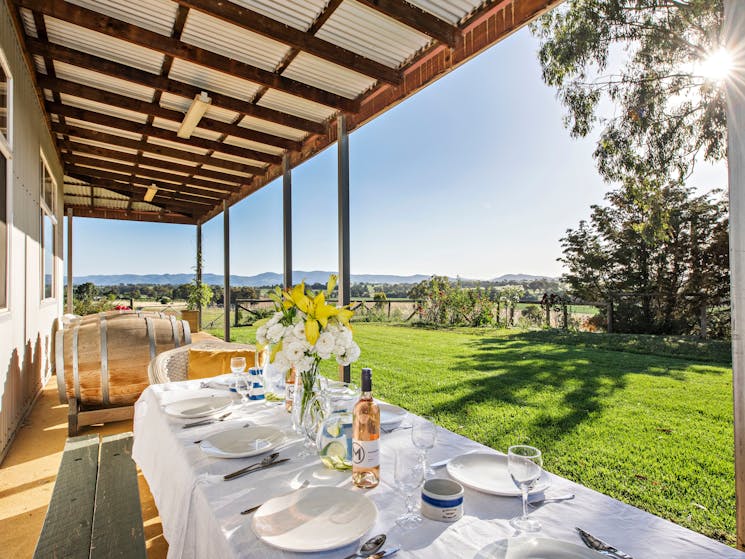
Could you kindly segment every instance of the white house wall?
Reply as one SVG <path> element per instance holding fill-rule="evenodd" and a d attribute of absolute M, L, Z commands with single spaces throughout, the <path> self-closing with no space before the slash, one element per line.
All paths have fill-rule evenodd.
<path fill-rule="evenodd" d="M 0 311 L 0 459 L 4 456 L 11 440 L 36 396 L 51 374 L 50 355 L 51 330 L 54 320 L 61 314 L 64 277 L 62 265 L 62 170 L 45 123 L 6 3 L 0 2 L 0 48 L 9 66 L 13 78 L 12 103 L 12 159 L 9 163 L 13 179 L 8 183 L 10 193 L 8 216 L 9 251 L 8 255 L 8 309 Z M 40 152 L 43 152 L 58 187 L 56 258 L 56 282 L 54 299 L 42 301 L 41 269 L 42 263 L 40 209 Z M 5 258 L 6 247 L 0 245 L 0 254 Z"/>

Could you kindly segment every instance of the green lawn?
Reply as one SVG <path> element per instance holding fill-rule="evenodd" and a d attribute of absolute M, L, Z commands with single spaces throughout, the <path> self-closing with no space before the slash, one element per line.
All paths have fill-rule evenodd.
<path fill-rule="evenodd" d="M 373 367 L 375 395 L 416 412 L 433 416 L 440 425 L 504 452 L 510 444 L 529 443 L 544 450 L 546 469 L 728 544 L 735 543 L 732 382 L 727 344 L 636 336 L 466 329 L 438 330 L 363 323 L 355 325 L 355 337 L 362 349 L 362 359 L 353 366 L 353 377 L 357 377 L 361 366 Z M 233 329 L 234 341 L 253 341 L 254 328 Z"/>

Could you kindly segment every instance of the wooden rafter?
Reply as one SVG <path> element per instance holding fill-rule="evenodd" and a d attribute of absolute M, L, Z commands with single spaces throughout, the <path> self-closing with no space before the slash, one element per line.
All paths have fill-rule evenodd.
<path fill-rule="evenodd" d="M 181 192 L 177 193 L 178 198 L 174 199 L 171 191 L 159 189 L 152 202 L 146 202 L 161 207 L 172 207 L 184 210 L 193 210 L 197 213 L 213 206 L 215 202 L 212 198 L 202 198 L 185 194 Z M 127 196 L 134 194 L 141 199 L 148 187 L 138 185 L 98 178 L 78 173 L 67 175 L 69 176 L 84 181 L 95 187 L 101 188 Z"/>
<path fill-rule="evenodd" d="M 354 112 L 359 106 L 357 101 L 306 84 L 213 52 L 160 34 L 79 6 L 60 0 L 49 2 L 45 0 L 15 0 L 18 5 L 84 28 L 107 35 L 112 35 L 121 40 L 167 55 L 215 70 L 235 75 L 239 75 L 250 81 L 263 85 L 337 109 Z"/>
<path fill-rule="evenodd" d="M 71 209 L 75 217 L 82 217 L 106 219 L 115 219 L 131 221 L 158 222 L 180 224 L 197 224 L 197 219 L 177 213 L 150 212 L 133 210 L 102 208 L 94 208 L 67 203 L 66 208 Z"/>
<path fill-rule="evenodd" d="M 451 47 L 455 47 L 460 33 L 458 28 L 420 8 L 407 2 L 399 0 L 356 0 L 361 3 L 401 23 L 433 38 Z"/>
<path fill-rule="evenodd" d="M 197 147 L 208 150 L 213 150 L 240 157 L 270 163 L 281 163 L 281 156 L 274 155 L 214 141 L 193 136 L 187 140 L 177 136 L 176 132 L 154 126 L 147 126 L 146 123 L 141 123 L 93 111 L 56 103 L 49 103 L 45 104 L 50 113 L 73 118 L 79 120 L 106 126 L 137 134 L 145 134 L 149 136 L 166 140 L 182 145 Z"/>
<path fill-rule="evenodd" d="M 305 52 L 343 67 L 387 83 L 400 84 L 402 77 L 399 71 L 314 36 L 313 34 L 304 32 L 232 2 L 216 2 L 212 0 L 175 0 L 180 4 L 199 11 L 250 31 L 283 43 L 297 50 Z"/>
<path fill-rule="evenodd" d="M 179 111 L 162 107 L 157 103 L 153 103 L 84 85 L 67 80 L 39 76 L 38 81 L 40 86 L 59 93 L 63 93 L 138 112 L 154 117 L 158 117 L 180 123 L 185 114 Z M 200 120 L 199 128 L 264 144 L 284 149 L 298 150 L 302 146 L 300 142 L 256 131 L 250 129 L 209 118 L 205 116 Z"/>
<path fill-rule="evenodd" d="M 202 155 L 193 152 L 152 143 L 141 144 L 139 140 L 135 140 L 78 126 L 53 124 L 52 130 L 60 134 L 66 134 L 73 138 L 79 138 L 136 150 L 141 149 L 146 152 L 171 158 L 194 162 L 240 173 L 259 174 L 265 172 L 264 168 L 210 156 Z M 248 180 L 241 177 L 241 180 Z"/>
<path fill-rule="evenodd" d="M 122 64 L 62 46 L 43 42 L 29 37 L 27 40 L 29 51 L 34 54 L 76 66 L 93 70 L 100 73 L 153 89 L 192 99 L 202 91 L 206 91 L 212 100 L 212 105 L 236 112 L 244 112 L 254 117 L 300 130 L 316 133 L 325 133 L 327 125 L 264 107 L 250 104 L 245 101 L 201 87 L 196 86 L 160 76 Z"/>

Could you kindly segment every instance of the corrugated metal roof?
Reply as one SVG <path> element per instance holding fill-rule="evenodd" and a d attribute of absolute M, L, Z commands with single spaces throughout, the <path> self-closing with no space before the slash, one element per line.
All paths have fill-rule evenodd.
<path fill-rule="evenodd" d="M 171 121 L 156 116 L 153 120 L 153 125 L 157 127 L 173 131 L 177 131 L 180 126 L 180 122 Z M 200 128 L 196 128 L 192 134 L 193 137 L 203 138 L 215 141 L 220 138 L 221 134 L 220 133 Z"/>
<path fill-rule="evenodd" d="M 245 116 L 238 125 L 243 127 L 262 132 L 271 134 L 293 140 L 300 141 L 307 137 L 308 133 L 304 131 L 250 116 Z"/>
<path fill-rule="evenodd" d="M 186 144 L 179 143 L 168 140 L 152 137 L 148 137 L 147 141 L 154 144 L 169 147 L 202 155 L 206 154 L 208 150 L 198 147 Z"/>
<path fill-rule="evenodd" d="M 100 160 L 102 165 L 106 162 L 121 163 L 121 160 L 114 158 L 103 156 L 97 154 L 93 154 L 85 152 L 81 152 L 73 149 L 73 154 L 93 159 Z"/>
<path fill-rule="evenodd" d="M 158 171 L 158 170 L 162 171 L 162 168 L 157 167 L 149 165 L 141 164 L 138 165 L 138 170 L 145 170 L 145 169 Z M 186 178 L 190 174 L 184 172 L 173 170 L 168 170 L 169 174 L 171 174 Z M 145 175 L 148 173 L 140 173 Z"/>
<path fill-rule="evenodd" d="M 319 30 L 316 36 L 346 49 L 393 68 L 399 67 L 431 43 L 431 38 L 403 24 L 353 0 L 345 0 Z"/>
<path fill-rule="evenodd" d="M 227 171 L 223 168 L 219 167 L 210 165 L 202 165 L 200 169 L 211 170 L 225 173 Z M 250 177 L 253 175 L 250 173 L 245 173 L 238 171 L 231 170 L 229 173 L 238 177 Z M 207 178 L 205 177 L 199 177 L 202 178 Z"/>
<path fill-rule="evenodd" d="M 300 52 L 295 58 L 282 75 L 289 78 L 338 94 L 351 99 L 366 91 L 376 84 L 376 80 L 367 76 L 303 52 Z"/>
<path fill-rule="evenodd" d="M 32 11 L 26 8 L 21 8 L 20 12 L 22 21 L 26 32 L 30 37 L 38 38 L 38 34 Z"/>
<path fill-rule="evenodd" d="M 200 88 L 248 101 L 253 99 L 260 87 L 258 84 L 221 72 L 175 58 L 168 77 L 172 79 L 187 83 Z"/>
<path fill-rule="evenodd" d="M 263 167 L 267 167 L 269 165 L 264 162 L 261 162 L 250 159 L 217 151 L 212 155 L 217 159 L 222 159 L 235 162 L 240 163 Z"/>
<path fill-rule="evenodd" d="M 45 62 L 42 56 L 36 55 L 33 56 L 34 63 L 38 72 L 45 75 L 47 74 L 47 71 Z"/>
<path fill-rule="evenodd" d="M 265 144 L 233 136 L 227 136 L 224 143 L 271 154 L 280 155 L 285 151 L 283 149 Z"/>
<path fill-rule="evenodd" d="M 185 114 L 189 108 L 193 100 L 185 97 L 179 96 L 164 92 L 160 101 L 160 105 L 166 108 L 179 111 Z M 223 122 L 231 123 L 239 117 L 239 113 L 211 105 L 210 105 L 206 113 L 206 117 Z"/>
<path fill-rule="evenodd" d="M 153 50 L 138 46 L 122 40 L 78 26 L 67 23 L 45 15 L 45 20 L 48 37 L 51 42 L 115 61 L 154 73 L 159 73 L 165 56 Z"/>
<path fill-rule="evenodd" d="M 306 32 L 328 4 L 328 0 L 230 0 L 234 3 L 254 11 L 281 22 L 289 26 Z"/>
<path fill-rule="evenodd" d="M 261 98 L 257 105 L 267 107 L 318 122 L 324 122 L 338 112 L 330 107 L 273 89 L 269 89 Z"/>
<path fill-rule="evenodd" d="M 58 78 L 76 82 L 81 84 L 126 96 L 145 101 L 151 102 L 154 98 L 155 90 L 132 82 L 107 75 L 88 69 L 58 61 L 54 61 L 55 74 Z"/>
<path fill-rule="evenodd" d="M 134 202 L 132 205 L 132 210 L 137 211 L 158 212 L 162 209 L 157 206 L 152 205 L 148 203 L 142 202 Z"/>
<path fill-rule="evenodd" d="M 107 149 L 114 150 L 122 152 L 129 154 L 136 154 L 137 150 L 130 148 L 109 144 L 104 142 L 100 142 L 93 140 L 81 138 L 73 135 L 69 135 L 70 139 L 80 143 L 94 147 L 99 147 Z"/>
<path fill-rule="evenodd" d="M 147 115 L 127 109 L 90 100 L 62 93 L 60 96 L 63 104 L 112 116 L 129 120 L 140 123 L 145 123 L 147 119 Z"/>
<path fill-rule="evenodd" d="M 195 10 L 190 10 L 181 38 L 182 41 L 220 54 L 224 56 L 250 64 L 268 71 L 273 71 L 280 63 L 290 49 L 288 46 Z"/>
<path fill-rule="evenodd" d="M 406 1 L 454 25 L 459 23 L 479 7 L 487 2 L 483 0 L 408 0 Z"/>
<path fill-rule="evenodd" d="M 171 35 L 178 7 L 176 3 L 169 0 L 66 0 L 69 2 L 109 16 L 167 36 Z"/>
<path fill-rule="evenodd" d="M 87 182 L 80 179 L 64 175 L 63 180 L 65 187 L 69 185 L 73 186 L 76 185 L 83 185 L 88 184 Z"/>
<path fill-rule="evenodd" d="M 77 126 L 88 129 L 126 138 L 140 140 L 142 135 L 135 133 L 90 122 L 67 117 L 65 119 L 68 124 Z"/>
<path fill-rule="evenodd" d="M 220 188 L 221 185 L 230 185 L 237 186 L 243 183 L 240 178 L 236 177 L 233 181 L 228 181 L 217 179 L 213 177 L 209 177 L 201 176 L 195 173 L 194 177 L 204 181 L 214 182 L 216 188 Z"/>

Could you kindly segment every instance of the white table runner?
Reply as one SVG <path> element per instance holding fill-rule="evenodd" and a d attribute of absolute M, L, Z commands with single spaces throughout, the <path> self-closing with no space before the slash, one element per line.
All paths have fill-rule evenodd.
<path fill-rule="evenodd" d="M 251 516 L 240 515 L 240 511 L 298 487 L 304 479 L 326 472 L 316 456 L 296 459 L 303 443 L 291 432 L 289 416 L 281 405 L 251 404 L 251 413 L 234 412 L 226 422 L 183 430 L 185 421 L 166 416 L 163 405 L 183 399 L 225 393 L 199 388 L 199 380 L 151 386 L 143 392 L 135 407 L 133 456 L 147 480 L 159 511 L 171 559 L 282 558 L 342 558 L 357 550 L 356 544 L 323 553 L 301 554 L 277 550 L 258 540 L 251 528 Z M 573 528 L 579 526 L 637 558 L 744 559 L 745 554 L 689 530 L 550 473 L 551 486 L 545 493 L 555 495 L 571 492 L 577 496 L 571 501 L 547 504 L 530 513 L 543 524 L 539 536 L 581 544 Z M 395 520 L 404 510 L 402 498 L 393 486 L 393 457 L 398 448 L 412 448 L 409 430 L 400 430 L 381 436 L 381 483 L 377 488 L 363 492 L 376 504 L 379 513 L 376 524 L 363 539 L 378 533 L 388 534 L 387 547 L 400 543 L 402 549 L 396 557 L 429 559 L 458 557 L 464 559 L 484 557 L 482 550 L 496 541 L 516 535 L 507 521 L 521 511 L 520 499 L 494 496 L 465 489 L 465 516 L 453 525 L 425 519 L 419 528 L 404 532 L 395 525 Z M 222 459 L 207 457 L 194 442 L 228 427 L 242 426 L 248 422 L 281 428 L 296 442 L 281 451 L 281 456 L 293 458 L 287 463 L 231 481 L 223 481 L 221 476 L 262 458 Z M 475 450 L 494 451 L 440 427 L 430 458 L 433 462 Z M 446 468 L 437 469 L 438 476 L 447 477 Z M 341 486 L 352 489 L 351 482 Z"/>

